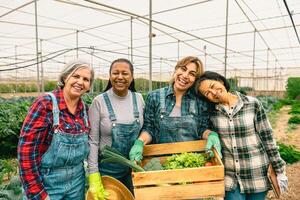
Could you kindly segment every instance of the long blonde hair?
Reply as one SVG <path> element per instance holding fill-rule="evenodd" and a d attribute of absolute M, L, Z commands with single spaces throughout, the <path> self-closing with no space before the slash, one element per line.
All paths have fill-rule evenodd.
<path fill-rule="evenodd" d="M 192 56 L 189 56 L 185 57 L 179 60 L 176 65 L 175 68 L 173 75 L 174 75 L 177 70 L 182 67 L 186 66 L 190 63 L 195 63 L 196 67 L 196 79 L 201 76 L 204 72 L 204 67 L 202 62 L 198 57 Z M 174 77 L 172 77 L 172 80 L 171 78 L 170 82 L 172 85 L 174 82 Z"/>

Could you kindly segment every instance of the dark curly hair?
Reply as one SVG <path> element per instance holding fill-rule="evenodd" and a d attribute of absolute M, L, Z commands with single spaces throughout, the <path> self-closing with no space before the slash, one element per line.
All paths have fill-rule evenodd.
<path fill-rule="evenodd" d="M 228 92 L 230 89 L 230 85 L 226 78 L 220 74 L 215 72 L 210 71 L 206 71 L 196 80 L 194 88 L 195 88 L 195 93 L 200 96 L 204 97 L 199 91 L 198 89 L 202 81 L 207 80 L 213 80 L 221 82 L 225 87 Z"/>

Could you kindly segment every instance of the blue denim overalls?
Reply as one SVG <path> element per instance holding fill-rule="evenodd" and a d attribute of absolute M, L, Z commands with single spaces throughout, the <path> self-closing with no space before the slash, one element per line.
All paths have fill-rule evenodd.
<path fill-rule="evenodd" d="M 47 151 L 43 154 L 40 169 L 40 174 L 43 180 L 44 187 L 51 200 L 83 200 L 85 192 L 85 173 L 83 163 L 89 152 L 88 139 L 88 132 L 80 132 L 77 134 L 72 134 L 64 132 L 59 129 L 59 113 L 60 113 L 56 99 L 53 93 L 47 93 L 51 96 L 53 104 L 53 127 L 54 131 L 51 143 Z M 83 107 L 85 125 L 88 126 L 88 119 L 85 107 Z"/>
<path fill-rule="evenodd" d="M 198 132 L 198 128 L 196 108 L 196 103 L 195 99 L 191 99 L 189 109 L 189 113 L 186 115 L 179 117 L 174 117 L 168 116 L 166 115 L 165 100 L 165 94 L 164 89 L 160 89 L 160 113 L 159 128 L 159 132 L 157 133 L 156 138 L 157 143 L 167 143 L 187 141 L 197 140 L 200 139 Z"/>
<path fill-rule="evenodd" d="M 104 99 L 109 113 L 109 117 L 112 123 L 112 128 L 111 132 L 112 140 L 112 147 L 120 152 L 124 156 L 129 159 L 129 152 L 135 141 L 138 137 L 140 132 L 141 126 L 140 128 L 139 113 L 137 103 L 136 95 L 133 91 L 132 93 L 134 118 L 136 119 L 132 123 L 128 124 L 122 124 L 116 122 L 117 120 L 107 93 L 103 94 Z M 128 167 L 120 164 L 112 163 L 100 163 L 99 168 L 101 175 L 106 175 L 111 176 L 119 180 L 133 193 L 133 188 L 131 176 L 131 169 Z M 99 160 L 101 162 L 101 156 Z M 125 115 L 128 113 L 124 113 Z"/>

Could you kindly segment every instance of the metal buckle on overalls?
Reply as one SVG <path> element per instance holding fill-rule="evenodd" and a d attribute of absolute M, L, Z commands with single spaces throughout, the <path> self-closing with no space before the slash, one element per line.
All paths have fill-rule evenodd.
<path fill-rule="evenodd" d="M 113 127 L 117 125 L 115 124 L 114 122 L 112 125 Z"/>

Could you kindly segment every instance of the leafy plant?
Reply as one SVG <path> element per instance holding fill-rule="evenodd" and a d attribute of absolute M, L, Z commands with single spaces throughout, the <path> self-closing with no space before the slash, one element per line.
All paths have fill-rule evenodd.
<path fill-rule="evenodd" d="M 289 76 L 288 81 L 286 88 L 286 93 L 288 98 L 293 99 L 300 98 L 300 86 L 299 88 L 300 82 L 300 77 L 290 77 Z"/>
<path fill-rule="evenodd" d="M 282 143 L 280 143 L 279 146 L 279 151 L 282 158 L 286 162 L 290 164 L 294 163 L 300 160 L 300 152 L 296 150 L 295 146 L 291 145 L 286 145 Z"/>
<path fill-rule="evenodd" d="M 300 116 L 296 115 L 294 116 L 292 116 L 288 121 L 289 124 L 300 124 Z"/>
<path fill-rule="evenodd" d="M 12 175 L 15 174 L 16 174 L 17 170 L 17 161 L 14 159 L 3 159 L 1 160 L 0 161 L 0 184 L 1 186 L 4 181 L 4 177 L 6 180 L 10 180 Z"/>

